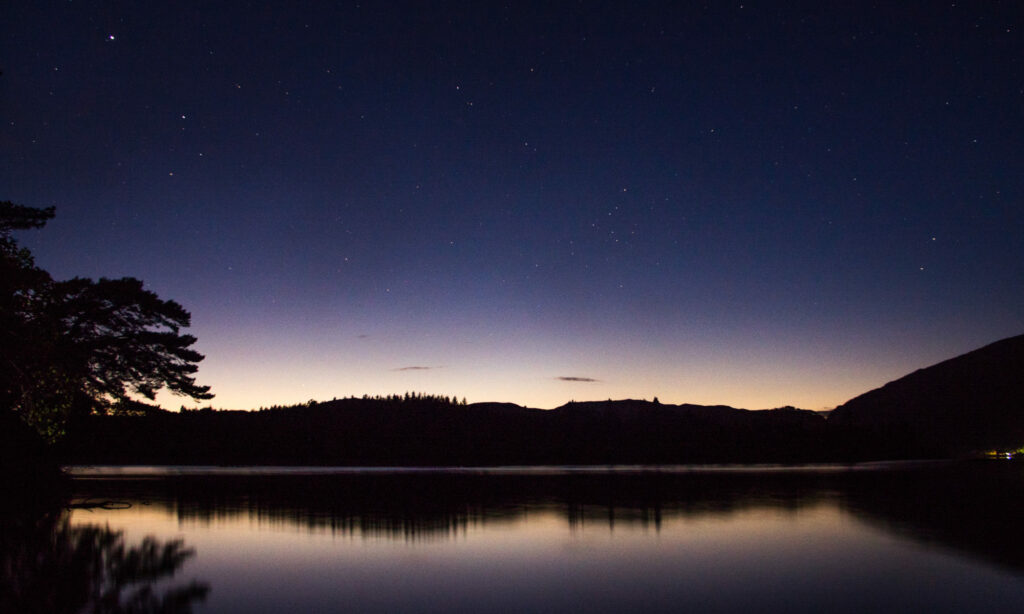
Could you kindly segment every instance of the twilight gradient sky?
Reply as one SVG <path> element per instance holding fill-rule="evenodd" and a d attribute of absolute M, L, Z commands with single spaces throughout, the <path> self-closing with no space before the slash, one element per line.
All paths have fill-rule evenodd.
<path fill-rule="evenodd" d="M 913 370 L 1024 331 L 1024 13 L 1016 3 L 822 3 L 740 1 L 727 3 L 633 2 L 254 2 L 248 9 L 208 2 L 26 2 L 5 4 L 0 17 L 0 200 L 58 208 L 48 228 L 18 236 L 56 278 L 133 276 L 190 310 L 204 360 L 197 381 L 214 387 L 214 407 L 245 408 L 343 396 L 418 391 L 552 408 L 571 399 L 640 398 L 757 408 L 785 405 L 825 409 Z"/>

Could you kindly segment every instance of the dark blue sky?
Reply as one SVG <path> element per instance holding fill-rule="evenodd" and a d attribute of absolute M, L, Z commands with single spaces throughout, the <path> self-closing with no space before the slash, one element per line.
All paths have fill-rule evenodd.
<path fill-rule="evenodd" d="M 918 368 L 1024 330 L 1024 18 L 1016 3 L 809 4 L 744 2 L 683 6 L 679 3 L 291 2 L 253 4 L 38 2 L 5 7 L 0 23 L 0 199 L 58 209 L 47 229 L 19 237 L 55 277 L 133 275 L 190 310 L 204 361 L 198 381 L 214 386 L 215 406 L 236 407 L 414 390 L 551 407 L 571 399 L 626 397 L 757 407 L 829 407 Z"/>

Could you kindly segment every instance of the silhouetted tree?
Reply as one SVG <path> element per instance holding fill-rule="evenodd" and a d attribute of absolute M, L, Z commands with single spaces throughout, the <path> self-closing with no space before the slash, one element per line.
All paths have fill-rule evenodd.
<path fill-rule="evenodd" d="M 161 299 L 135 278 L 89 280 L 81 278 L 55 282 L 48 273 L 36 267 L 31 254 L 11 237 L 11 231 L 42 227 L 54 214 L 53 208 L 37 209 L 0 201 L 0 331 L 3 351 L 0 366 L 0 408 L 13 410 L 50 440 L 62 436 L 72 415 L 134 411 L 150 407 L 133 399 L 136 395 L 152 400 L 161 388 L 199 400 L 212 398 L 208 387 L 196 385 L 193 377 L 203 356 L 190 348 L 197 339 L 180 331 L 190 325 L 190 314 L 178 303 Z"/>

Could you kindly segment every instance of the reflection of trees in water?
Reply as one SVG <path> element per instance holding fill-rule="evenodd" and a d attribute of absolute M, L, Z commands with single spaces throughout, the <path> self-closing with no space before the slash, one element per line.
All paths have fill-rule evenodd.
<path fill-rule="evenodd" d="M 208 585 L 196 581 L 160 589 L 158 584 L 171 578 L 195 552 L 180 540 L 160 541 L 149 535 L 136 545 L 127 545 L 122 532 L 98 525 L 71 526 L 67 512 L 0 518 L 0 611 L 64 613 L 85 612 L 109 614 L 123 613 L 189 613 L 195 602 L 204 600 L 209 591 Z"/>
<path fill-rule="evenodd" d="M 407 474 L 376 473 L 364 475 L 173 476 L 163 480 L 97 480 L 80 483 L 90 487 L 79 494 L 104 498 L 131 497 L 167 505 L 181 520 L 203 524 L 240 519 L 266 526 L 288 526 L 359 537 L 379 537 L 412 541 L 447 539 L 464 534 L 473 527 L 517 522 L 528 515 L 553 514 L 564 517 L 568 528 L 632 526 L 659 530 L 664 519 L 727 515 L 762 508 L 787 511 L 822 501 L 821 476 L 802 474 L 676 474 L 666 473 L 513 475 L 423 473 Z"/>
<path fill-rule="evenodd" d="M 1024 482 L 1024 463 L 981 462 L 886 466 L 868 470 L 792 471 L 657 472 L 537 475 L 448 473 L 251 476 L 180 476 L 157 480 L 98 480 L 77 482 L 93 496 L 112 499 L 133 498 L 167 506 L 183 521 L 201 523 L 242 518 L 269 526 L 288 526 L 359 537 L 376 537 L 413 541 L 450 539 L 478 526 L 517 522 L 530 515 L 553 514 L 563 517 L 569 529 L 629 526 L 659 530 L 664 522 L 675 519 L 720 518 L 761 509 L 787 514 L 825 502 L 835 504 L 858 518 L 904 538 L 955 549 L 1014 570 L 1024 569 L 1024 554 L 1017 545 L 1024 542 L 1024 499 L 1019 494 Z"/>
<path fill-rule="evenodd" d="M 515 522 L 529 515 L 553 513 L 564 517 L 569 528 L 635 526 L 658 530 L 664 521 L 681 518 L 719 517 L 761 509 L 784 513 L 827 502 L 833 502 L 858 517 L 903 537 L 954 548 L 1015 570 L 1024 569 L 1024 556 L 1017 546 L 1024 540 L 1024 499 L 1018 495 L 1024 483 L 1024 465 L 1017 463 L 956 463 L 928 465 L 896 465 L 869 470 L 793 471 L 656 472 L 577 474 L 395 473 L 304 475 L 269 475 L 179 476 L 158 480 L 79 480 L 84 494 L 104 498 L 134 498 L 166 505 L 184 521 L 205 523 L 221 519 L 246 518 L 261 524 L 297 527 L 345 535 L 399 539 L 410 541 L 445 539 L 465 534 L 471 527 Z"/>

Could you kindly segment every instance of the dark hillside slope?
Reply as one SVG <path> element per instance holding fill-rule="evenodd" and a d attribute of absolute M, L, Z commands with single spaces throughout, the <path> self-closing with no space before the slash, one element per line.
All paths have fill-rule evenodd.
<path fill-rule="evenodd" d="M 887 456 L 928 455 L 952 455 L 991 449 L 1014 449 L 1024 445 L 1024 334 L 999 341 L 968 353 L 920 370 L 854 398 L 833 410 L 828 419 L 830 426 L 840 428 L 859 440 L 850 444 L 863 450 L 874 447 Z"/>

